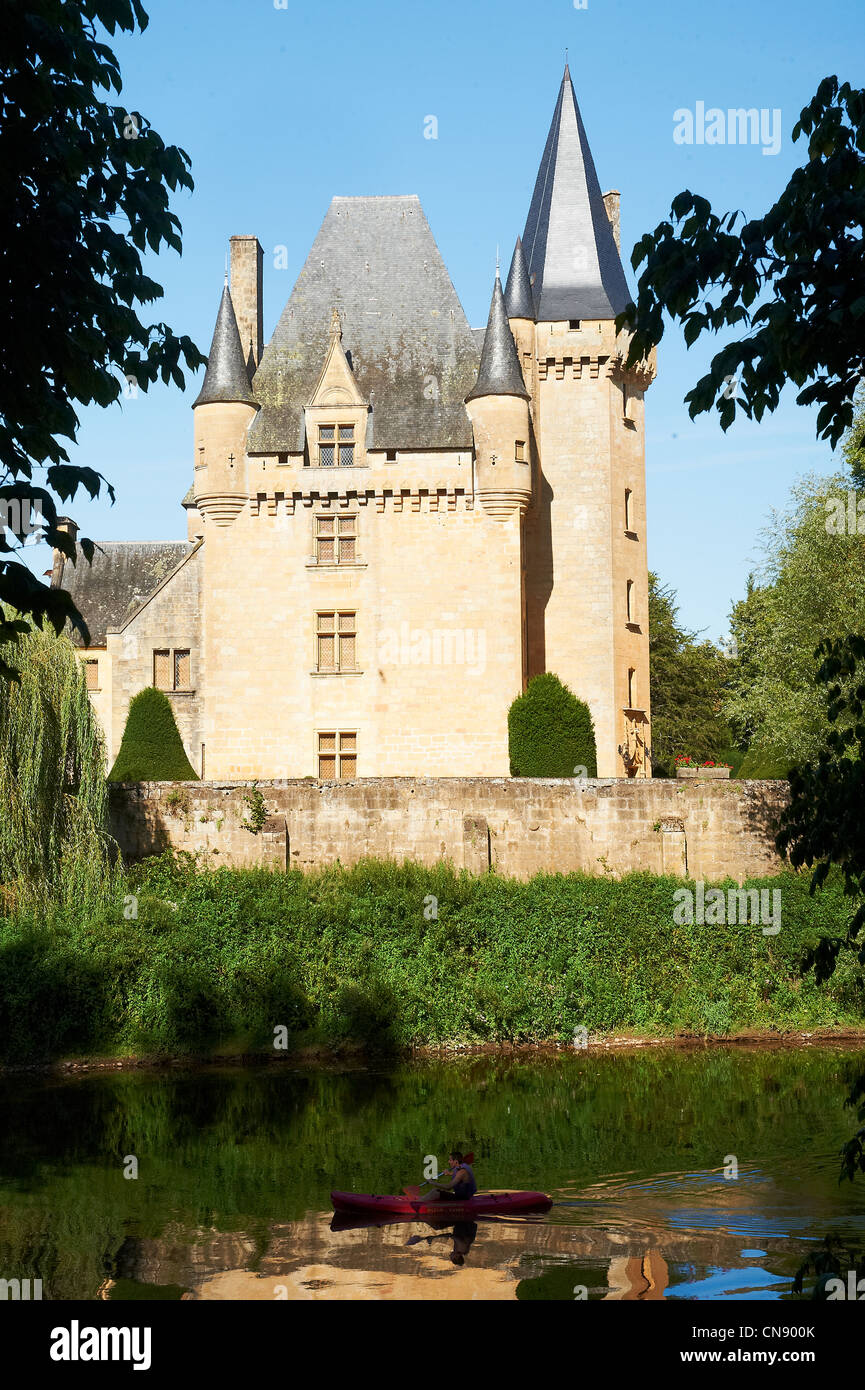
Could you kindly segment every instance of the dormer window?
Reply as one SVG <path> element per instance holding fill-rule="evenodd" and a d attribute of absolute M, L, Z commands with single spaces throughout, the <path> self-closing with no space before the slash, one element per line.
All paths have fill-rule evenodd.
<path fill-rule="evenodd" d="M 355 459 L 355 426 L 347 424 L 323 424 L 318 427 L 318 458 L 319 466 L 328 467 L 338 464 L 340 466 L 353 466 Z"/>

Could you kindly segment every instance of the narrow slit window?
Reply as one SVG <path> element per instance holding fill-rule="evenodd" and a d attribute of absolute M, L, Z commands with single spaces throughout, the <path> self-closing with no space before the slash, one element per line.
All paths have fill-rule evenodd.
<path fill-rule="evenodd" d="M 636 708 L 636 672 L 634 668 L 630 668 L 628 672 L 628 707 L 632 709 Z"/>
<path fill-rule="evenodd" d="M 633 589 L 634 585 L 632 580 L 627 580 L 626 597 L 627 623 L 634 623 L 633 608 Z"/>
<path fill-rule="evenodd" d="M 632 531 L 631 505 L 632 493 L 631 489 L 625 489 L 624 496 L 624 522 L 626 531 Z"/>

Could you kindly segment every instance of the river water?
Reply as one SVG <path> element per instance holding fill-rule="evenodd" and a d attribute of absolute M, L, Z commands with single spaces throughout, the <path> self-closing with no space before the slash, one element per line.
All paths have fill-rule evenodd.
<path fill-rule="evenodd" d="M 794 1274 L 830 1241 L 843 1271 L 865 1247 L 865 1178 L 839 1184 L 839 1149 L 856 1129 L 855 1113 L 844 1104 L 856 1075 L 865 1071 L 865 1050 L 836 1044 L 777 1048 L 724 1046 L 461 1059 L 325 1069 L 273 1067 L 96 1073 L 72 1077 L 8 1077 L 0 1083 L 0 1278 L 41 1280 L 42 1299 L 690 1299 L 791 1299 Z M 386 1194 L 421 1180 L 428 1155 L 443 1163 L 451 1145 L 473 1150 L 481 1187 L 544 1189 L 556 1202 L 549 1214 L 437 1228 L 423 1222 L 339 1229 L 328 1200 L 331 1188 Z"/>

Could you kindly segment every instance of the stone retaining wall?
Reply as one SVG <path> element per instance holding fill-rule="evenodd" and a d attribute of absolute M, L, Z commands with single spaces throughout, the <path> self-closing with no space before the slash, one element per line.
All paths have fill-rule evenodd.
<path fill-rule="evenodd" d="M 408 859 L 431 865 L 443 859 L 480 874 L 492 866 L 505 875 L 525 879 L 539 872 L 625 873 L 636 869 L 685 875 L 695 879 L 744 878 L 778 872 L 782 866 L 773 845 L 773 825 L 789 794 L 786 781 L 593 780 L 585 783 L 548 779 L 470 778 L 370 778 L 352 782 L 280 781 L 259 784 L 265 819 L 259 834 L 246 827 L 255 815 L 257 800 L 248 783 L 132 783 L 112 788 L 112 831 L 130 862 L 169 847 L 208 854 L 216 865 L 313 868 L 340 862 L 348 866 L 365 857 Z"/>

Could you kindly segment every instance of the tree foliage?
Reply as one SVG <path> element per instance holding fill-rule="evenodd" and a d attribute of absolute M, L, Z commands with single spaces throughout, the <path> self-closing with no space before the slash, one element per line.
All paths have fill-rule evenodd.
<path fill-rule="evenodd" d="M 597 776 L 597 756 L 593 722 L 588 706 L 577 698 L 552 672 L 534 676 L 523 694 L 517 697 L 511 705 L 508 720 L 511 775 L 525 777 L 572 777 L 579 774 L 578 769 L 585 768 L 584 776 Z"/>
<path fill-rule="evenodd" d="M 105 880 L 110 882 L 114 860 L 107 830 L 107 800 L 103 738 L 87 690 L 81 663 L 68 638 L 31 626 L 14 641 L 15 680 L 0 681 L 0 892 L 8 904 L 80 903 L 98 898 Z"/>
<path fill-rule="evenodd" d="M 108 779 L 112 782 L 169 781 L 184 781 L 199 780 L 185 752 L 170 702 L 164 692 L 149 686 L 136 694 L 131 701 L 120 749 Z"/>
<path fill-rule="evenodd" d="M 865 491 L 865 383 L 860 383 L 854 402 L 854 416 L 852 424 L 842 440 L 842 454 L 845 466 L 850 473 L 852 482 L 855 488 Z"/>
<path fill-rule="evenodd" d="M 742 336 L 730 338 L 714 356 L 709 369 L 685 397 L 692 418 L 715 407 L 726 431 L 738 409 L 758 420 L 777 407 L 785 383 L 798 387 L 797 403 L 818 406 L 817 433 L 835 445 L 852 423 L 854 393 L 865 372 L 865 257 L 862 234 L 865 217 L 865 91 L 826 77 L 792 129 L 792 140 L 808 139 L 808 160 L 795 171 L 775 204 L 762 216 L 746 221 L 741 210 L 717 215 L 707 199 L 685 189 L 673 199 L 669 218 L 639 240 L 631 257 L 635 271 L 642 265 L 636 304 L 628 306 L 616 322 L 633 330 L 628 362 L 634 365 L 663 338 L 665 312 L 682 325 L 688 347 L 706 332 L 718 333 L 741 328 Z"/>
<path fill-rule="evenodd" d="M 139 0 L 6 0 L 0 21 L 0 243 L 5 291 L 0 340 L 0 502 L 41 506 L 43 539 L 75 561 L 78 551 L 89 561 L 94 545 L 57 529 L 58 505 L 70 503 L 82 488 L 91 498 L 112 487 L 93 469 L 71 463 L 67 445 L 77 438 L 79 406 L 116 402 L 130 377 L 142 391 L 159 378 L 184 387 L 182 364 L 195 371 L 205 360 L 188 337 L 177 337 L 166 323 L 142 323 L 137 310 L 161 298 L 163 289 L 144 272 L 142 256 L 166 246 L 181 252 L 180 223 L 169 207 L 169 193 L 192 188 L 189 157 L 183 150 L 165 143 L 144 117 L 110 101 L 122 88 L 117 57 L 98 37 L 99 26 L 110 34 L 144 28 L 149 20 Z M 27 531 L 19 514 L 7 534 L 0 527 L 0 598 L 22 615 L 0 617 L 0 646 L 26 628 L 26 617 L 48 618 L 58 632 L 68 618 L 87 631 L 66 592 L 49 588 L 21 562 L 19 552 Z"/>
<path fill-rule="evenodd" d="M 762 564 L 756 580 L 750 579 L 747 594 L 732 610 L 731 629 L 737 655 L 731 664 L 722 708 L 737 738 L 761 755 L 761 761 L 784 768 L 816 758 L 828 726 L 826 690 L 817 677 L 816 647 L 825 637 L 841 638 L 862 625 L 865 612 L 865 532 L 842 530 L 835 524 L 839 507 L 846 508 L 851 479 L 841 472 L 828 478 L 806 477 L 795 484 L 787 507 L 774 513 L 761 538 Z"/>
<path fill-rule="evenodd" d="M 701 761 L 720 760 L 730 739 L 730 732 L 720 713 L 721 691 L 728 664 L 721 652 L 709 641 L 697 642 L 697 634 L 680 627 L 675 592 L 650 572 L 649 579 L 650 689 L 652 720 L 652 771 L 655 776 L 675 776 L 675 755 L 685 753 Z"/>
<path fill-rule="evenodd" d="M 670 218 L 642 237 L 631 254 L 634 270 L 646 263 L 639 280 L 637 301 L 618 315 L 617 326 L 632 330 L 627 364 L 639 363 L 662 340 L 665 312 L 681 325 L 689 347 L 708 331 L 727 336 L 706 372 L 686 396 L 691 418 L 716 408 L 722 428 L 729 429 L 738 408 L 756 421 L 775 409 L 787 382 L 797 387 L 797 404 L 817 406 L 816 433 L 834 446 L 844 437 L 856 456 L 846 458 L 857 485 L 861 483 L 862 430 L 853 430 L 856 394 L 865 375 L 865 91 L 826 76 L 791 132 L 794 141 L 807 137 L 809 155 L 768 212 L 747 222 L 740 210 L 717 216 L 708 200 L 685 189 L 672 200 Z M 820 864 L 839 864 L 861 892 L 862 881 L 833 806 L 837 799 L 843 805 L 862 767 L 861 714 L 852 697 L 831 694 L 828 699 L 837 719 L 847 718 L 853 725 L 827 736 L 817 759 L 825 778 L 820 797 L 802 794 L 805 787 L 816 793 L 813 767 L 802 766 L 794 778 L 795 837 L 778 840 Z M 825 679 L 787 691 L 804 697 L 806 726 L 822 695 L 815 690 L 839 676 L 855 682 L 865 626 L 861 604 L 846 632 L 834 636 L 824 662 Z M 846 1171 L 865 1166 L 861 1132 L 845 1152 Z M 755 719 L 755 733 L 767 726 L 765 714 L 742 706 L 741 720 Z M 818 587 L 817 576 L 802 573 L 808 600 Z M 806 639 L 800 631 L 795 644 L 800 676 Z M 758 656 L 771 649 L 770 639 L 758 633 Z M 843 566 L 849 554 L 836 545 L 833 563 Z M 851 741 L 842 746 L 830 740 L 852 729 Z M 761 613 L 748 613 L 759 629 Z"/>

